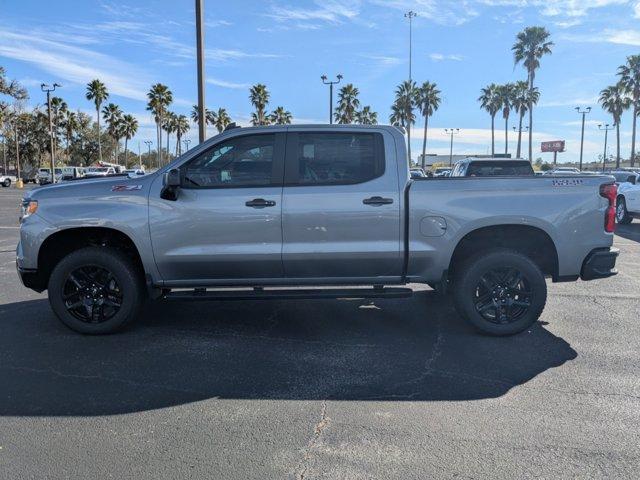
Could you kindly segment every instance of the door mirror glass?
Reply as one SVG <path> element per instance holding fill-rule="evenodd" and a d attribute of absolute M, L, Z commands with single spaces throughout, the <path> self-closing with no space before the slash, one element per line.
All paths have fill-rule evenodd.
<path fill-rule="evenodd" d="M 177 169 L 172 169 L 163 174 L 163 187 L 160 193 L 160 197 L 165 200 L 176 201 L 178 197 L 178 193 L 180 186 L 180 171 Z"/>
<path fill-rule="evenodd" d="M 180 171 L 174 168 L 165 173 L 163 180 L 163 185 L 167 187 L 180 187 Z"/>

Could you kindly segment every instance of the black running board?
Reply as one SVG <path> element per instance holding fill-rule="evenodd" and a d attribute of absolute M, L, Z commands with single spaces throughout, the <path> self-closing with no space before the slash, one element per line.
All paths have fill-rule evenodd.
<path fill-rule="evenodd" d="M 409 288 L 388 287 L 390 288 L 352 288 L 298 289 L 266 289 L 260 288 L 236 290 L 209 290 L 203 289 L 174 291 L 164 294 L 163 298 L 170 300 L 278 300 L 313 299 L 364 298 L 404 298 L 412 296 L 413 291 Z"/>

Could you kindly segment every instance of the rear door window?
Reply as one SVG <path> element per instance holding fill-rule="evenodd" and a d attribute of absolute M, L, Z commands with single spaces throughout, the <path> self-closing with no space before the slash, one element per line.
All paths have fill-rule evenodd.
<path fill-rule="evenodd" d="M 285 175 L 285 182 L 289 185 L 334 185 L 363 183 L 381 176 L 384 172 L 384 155 L 382 135 L 378 133 L 360 132 L 349 133 L 335 132 L 311 132 L 309 133 L 290 133 L 287 142 L 287 167 Z"/>
<path fill-rule="evenodd" d="M 467 169 L 466 176 L 526 176 L 535 175 L 531 166 L 528 162 L 520 162 L 500 161 L 496 162 L 486 161 L 481 162 L 471 162 Z"/>

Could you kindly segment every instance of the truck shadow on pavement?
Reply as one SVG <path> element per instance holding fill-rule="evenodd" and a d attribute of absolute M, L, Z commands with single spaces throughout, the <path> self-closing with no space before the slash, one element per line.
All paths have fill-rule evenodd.
<path fill-rule="evenodd" d="M 551 368 L 557 367 L 578 356 L 568 343 L 538 324 L 529 331 L 510 338 L 494 338 L 478 334 L 463 322 L 448 303 L 430 291 L 420 291 L 408 300 L 324 300 L 277 302 L 211 302 L 195 303 L 161 302 L 148 306 L 139 322 L 121 334 L 98 337 L 82 336 L 69 331 L 54 318 L 45 299 L 0 305 L 0 416 L 87 416 L 129 413 L 180 405 L 207 399 L 364 400 L 412 401 L 473 400 L 498 397 Z"/>
<path fill-rule="evenodd" d="M 637 220 L 627 225 L 616 224 L 615 235 L 623 238 L 637 242 L 640 242 L 640 224 Z"/>

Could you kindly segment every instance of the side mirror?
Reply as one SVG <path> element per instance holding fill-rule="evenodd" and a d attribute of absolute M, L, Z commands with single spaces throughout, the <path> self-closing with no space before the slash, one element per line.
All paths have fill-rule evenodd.
<path fill-rule="evenodd" d="M 161 198 L 167 200 L 176 201 L 178 197 L 178 193 L 180 186 L 181 182 L 180 175 L 180 171 L 174 168 L 163 174 L 163 187 L 160 194 Z"/>

